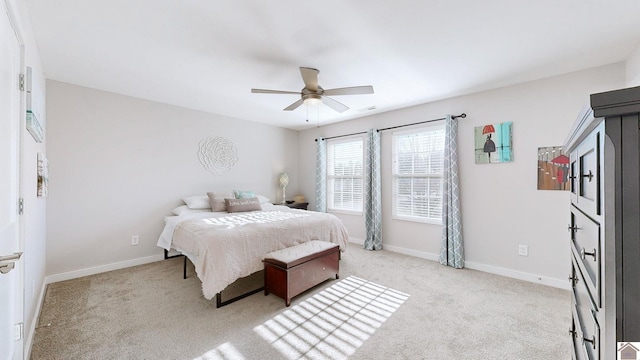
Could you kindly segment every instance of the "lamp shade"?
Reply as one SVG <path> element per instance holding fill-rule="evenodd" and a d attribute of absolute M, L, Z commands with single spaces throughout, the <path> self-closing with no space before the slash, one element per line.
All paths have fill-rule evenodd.
<path fill-rule="evenodd" d="M 289 182 L 289 178 L 287 173 L 281 173 L 279 177 L 279 183 L 281 188 L 285 188 L 288 184 Z"/>

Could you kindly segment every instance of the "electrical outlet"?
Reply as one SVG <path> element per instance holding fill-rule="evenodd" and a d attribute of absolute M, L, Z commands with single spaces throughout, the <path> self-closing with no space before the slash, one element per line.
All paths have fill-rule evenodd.
<path fill-rule="evenodd" d="M 131 237 L 131 243 L 132 247 L 134 245 L 138 245 L 139 243 L 139 236 L 137 235 L 135 235 Z"/>
<path fill-rule="evenodd" d="M 528 245 L 519 245 L 518 250 L 518 254 L 521 256 L 528 256 Z"/>

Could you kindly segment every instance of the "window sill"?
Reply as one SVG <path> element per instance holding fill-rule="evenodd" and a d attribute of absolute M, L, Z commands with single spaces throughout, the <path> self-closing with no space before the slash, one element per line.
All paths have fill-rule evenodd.
<path fill-rule="evenodd" d="M 410 222 L 423 223 L 427 224 L 434 225 L 442 226 L 442 222 L 441 220 L 437 220 L 425 219 L 414 217 L 406 217 L 394 215 L 392 217 L 393 220 L 407 221 Z"/>
<path fill-rule="evenodd" d="M 363 215 L 363 211 L 348 210 L 338 209 L 328 209 L 327 211 L 328 213 L 343 214 L 350 215 L 361 216 Z"/>

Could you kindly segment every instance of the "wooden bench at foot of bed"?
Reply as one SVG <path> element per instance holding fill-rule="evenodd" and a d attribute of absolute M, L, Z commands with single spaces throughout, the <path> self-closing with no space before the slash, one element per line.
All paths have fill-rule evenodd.
<path fill-rule="evenodd" d="M 265 296 L 271 293 L 284 299 L 287 307 L 290 306 L 292 298 L 332 277 L 339 278 L 339 245 L 329 242 L 313 240 L 267 254 L 264 258 L 264 290 Z"/>

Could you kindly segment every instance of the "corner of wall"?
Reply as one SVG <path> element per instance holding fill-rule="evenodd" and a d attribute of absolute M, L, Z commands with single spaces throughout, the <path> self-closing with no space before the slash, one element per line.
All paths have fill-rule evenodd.
<path fill-rule="evenodd" d="M 627 87 L 631 87 L 640 86 L 640 43 L 631 54 L 625 61 L 625 79 Z"/>

